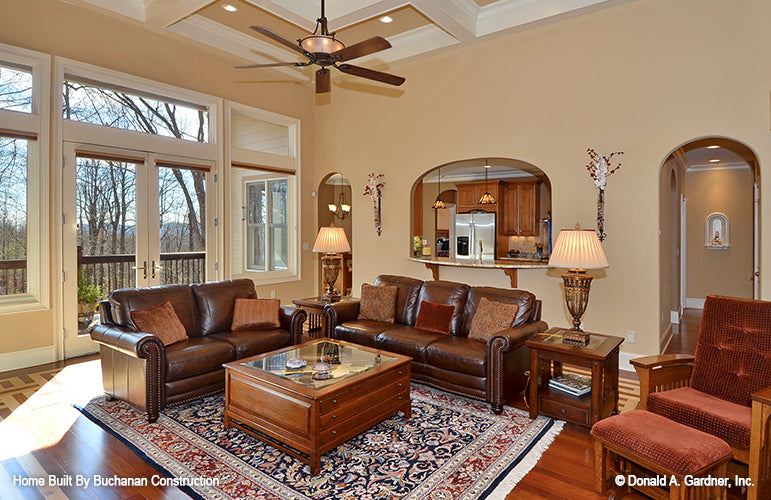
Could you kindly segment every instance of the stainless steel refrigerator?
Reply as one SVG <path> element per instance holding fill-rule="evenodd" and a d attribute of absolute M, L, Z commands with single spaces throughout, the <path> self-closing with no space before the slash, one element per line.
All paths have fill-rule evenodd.
<path fill-rule="evenodd" d="M 481 260 L 494 260 L 495 256 L 496 236 L 496 218 L 494 213 L 479 212 L 459 214 L 455 215 L 455 240 L 454 257 L 458 259 Z"/>

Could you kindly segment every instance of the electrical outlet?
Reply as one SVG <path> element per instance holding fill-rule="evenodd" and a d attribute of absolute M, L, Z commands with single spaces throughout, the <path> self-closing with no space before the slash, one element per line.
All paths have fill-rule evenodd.
<path fill-rule="evenodd" d="M 309 243 L 307 242 L 303 242 L 302 245 L 302 249 L 306 251 L 309 250 Z"/>
<path fill-rule="evenodd" d="M 636 332 L 632 331 L 627 331 L 626 334 L 626 339 L 627 343 L 633 344 L 636 343 Z"/>
<path fill-rule="evenodd" d="M 270 293 L 271 298 L 276 298 L 276 290 L 271 290 Z"/>

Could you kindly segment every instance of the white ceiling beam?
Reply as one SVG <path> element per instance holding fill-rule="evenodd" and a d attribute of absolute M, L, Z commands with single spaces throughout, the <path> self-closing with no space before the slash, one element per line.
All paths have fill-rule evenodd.
<path fill-rule="evenodd" d="M 607 2 L 608 0 L 501 0 L 481 8 L 478 18 L 477 27 L 477 37 L 525 25 L 533 22 L 546 20 L 550 18 Z"/>
<path fill-rule="evenodd" d="M 271 13 L 299 27 L 311 32 L 314 30 L 319 12 L 320 3 L 316 6 L 306 0 L 281 0 L 281 4 L 268 0 L 244 0 L 255 6 Z"/>
<path fill-rule="evenodd" d="M 145 6 L 143 0 L 61 0 L 67 3 L 82 7 L 87 3 L 86 7 L 92 10 L 100 10 L 107 11 L 131 18 L 138 21 L 144 22 L 145 18 Z"/>
<path fill-rule="evenodd" d="M 189 16 L 200 9 L 210 4 L 212 0 L 148 0 L 145 6 L 145 22 L 152 27 L 165 28 L 174 24 Z"/>
<path fill-rule="evenodd" d="M 462 42 L 475 40 L 477 33 L 477 19 L 479 11 L 478 5 L 472 0 L 412 0 L 412 5 L 440 27 Z"/>
<path fill-rule="evenodd" d="M 380 66 L 428 52 L 455 45 L 460 43 L 457 39 L 434 25 L 426 25 L 388 38 L 393 47 L 383 51 L 357 59 L 353 62 L 357 65 L 363 64 Z"/>
<path fill-rule="evenodd" d="M 330 28 L 332 31 L 339 30 L 358 23 L 374 18 L 378 18 L 387 13 L 410 4 L 408 0 L 384 0 L 370 2 L 363 6 L 361 0 L 344 0 L 348 5 L 341 5 L 333 10 L 327 7 L 326 12 L 329 19 Z M 337 17 L 330 17 L 330 14 L 335 15 L 338 11 L 346 13 Z"/>
<path fill-rule="evenodd" d="M 170 26 L 167 30 L 204 44 L 232 54 L 255 63 L 289 62 L 298 61 L 298 54 L 292 51 L 285 50 L 273 44 L 222 25 L 201 16 L 193 16 Z M 275 70 L 287 75 L 296 80 L 308 81 L 309 77 L 300 68 L 288 67 L 279 67 L 275 68 L 235 70 L 243 72 L 244 79 L 254 74 L 249 72 Z"/>

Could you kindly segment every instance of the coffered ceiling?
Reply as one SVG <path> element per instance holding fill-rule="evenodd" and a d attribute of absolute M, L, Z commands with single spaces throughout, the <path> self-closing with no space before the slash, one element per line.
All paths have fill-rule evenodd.
<path fill-rule="evenodd" d="M 377 35 L 385 37 L 393 45 L 390 49 L 356 60 L 356 64 L 363 63 L 370 67 L 386 67 L 390 63 L 438 50 L 470 45 L 487 36 L 550 22 L 568 16 L 578 15 L 618 4 L 618 0 L 326 0 L 326 11 L 330 31 L 335 31 L 337 38 L 349 45 Z M 320 0 L 60 0 L 65 2 L 125 18 L 129 21 L 141 23 L 150 29 L 169 32 L 232 54 L 242 59 L 244 64 L 295 61 L 298 54 L 282 47 L 248 28 L 252 25 L 264 26 L 290 40 L 301 38 L 313 31 L 320 13 Z M 312 71 L 293 68 L 281 68 L 282 73 L 304 80 L 312 76 Z M 381 21 L 382 16 L 390 16 L 393 21 L 387 24 Z M 225 10 L 226 5 L 235 7 L 235 11 Z"/>

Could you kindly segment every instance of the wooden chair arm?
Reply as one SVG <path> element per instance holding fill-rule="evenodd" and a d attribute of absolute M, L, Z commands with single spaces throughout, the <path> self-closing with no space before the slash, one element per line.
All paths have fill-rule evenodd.
<path fill-rule="evenodd" d="M 752 480 L 753 485 L 748 488 L 747 500 L 767 499 L 771 493 L 771 449 L 769 435 L 769 422 L 771 418 L 771 386 L 754 392 L 751 396 L 752 400 L 752 409 L 748 475 Z"/>
<path fill-rule="evenodd" d="M 681 387 L 689 386 L 693 367 L 694 356 L 683 354 L 670 354 L 637 358 L 630 361 L 637 373 L 640 384 L 640 402 L 642 410 L 647 410 L 647 398 L 650 393 L 663 391 Z"/>

